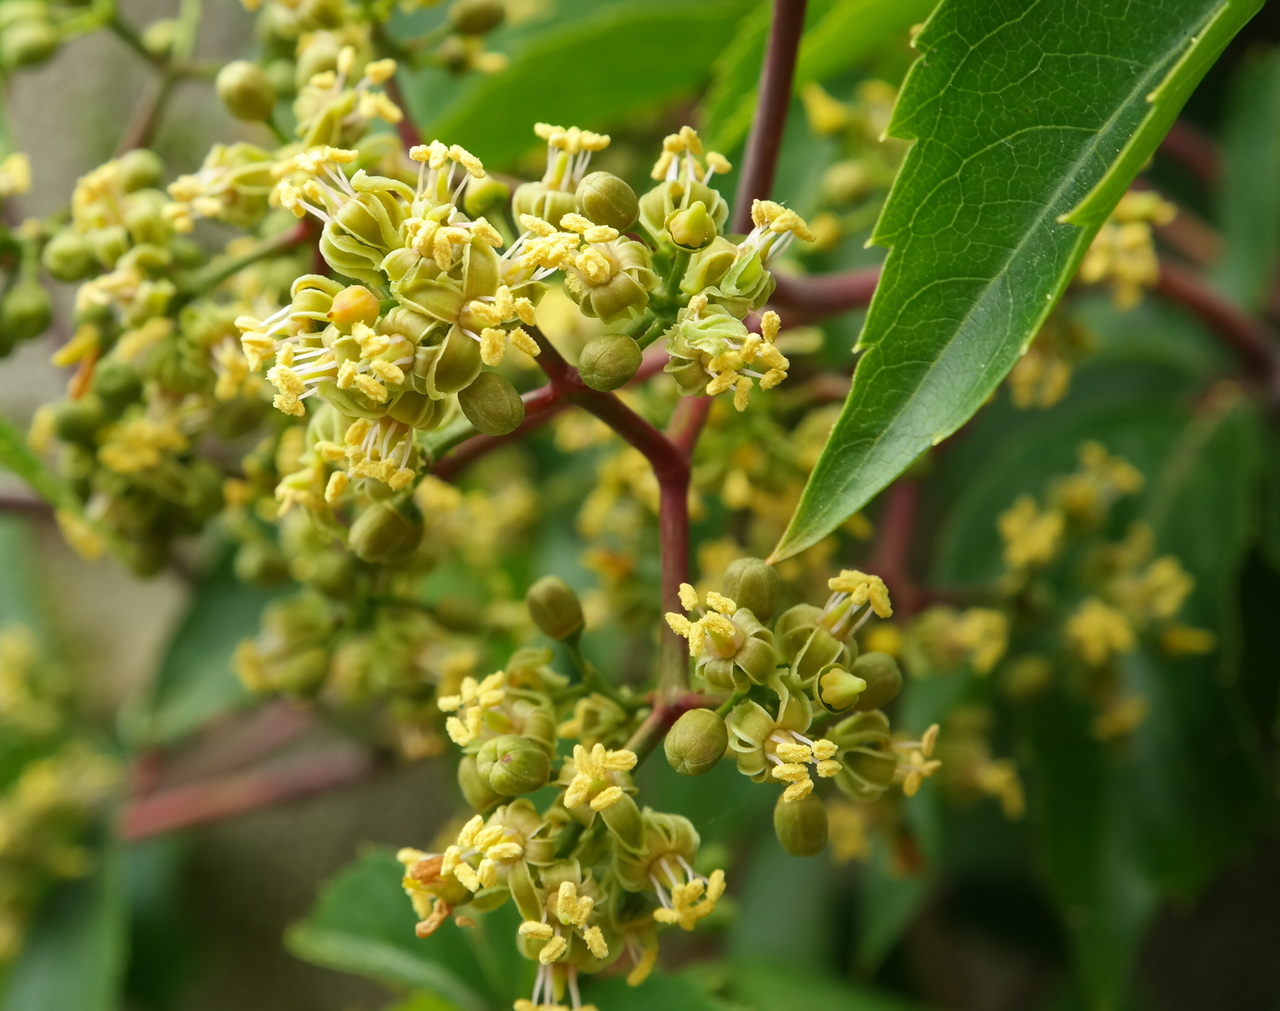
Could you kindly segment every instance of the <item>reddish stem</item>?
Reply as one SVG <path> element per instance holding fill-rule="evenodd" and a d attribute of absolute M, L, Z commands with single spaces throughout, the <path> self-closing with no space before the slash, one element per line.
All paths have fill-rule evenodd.
<path fill-rule="evenodd" d="M 403 117 L 396 125 L 396 130 L 406 150 L 421 144 L 422 140 L 420 132 L 412 120 L 411 111 L 399 82 L 398 74 L 391 76 L 385 83 L 384 88 L 387 95 L 403 113 Z"/>
<path fill-rule="evenodd" d="M 1251 376 L 1261 382 L 1273 396 L 1280 395 L 1280 355 L 1272 336 L 1263 324 L 1225 299 L 1193 272 L 1175 263 L 1162 261 L 1155 291 L 1161 296 L 1184 307 L 1194 315 L 1224 344 L 1236 355 Z"/>
<path fill-rule="evenodd" d="M 752 228 L 751 207 L 753 200 L 768 198 L 773 189 L 777 160 L 792 94 L 792 85 L 808 0 L 775 0 L 769 37 L 760 79 L 756 114 L 746 147 L 734 205 L 732 231 L 746 233 Z"/>
<path fill-rule="evenodd" d="M 367 753 L 342 749 L 313 755 L 286 766 L 212 778 L 163 790 L 133 800 L 124 808 L 117 825 L 117 833 L 123 840 L 134 841 L 257 810 L 325 791 L 363 779 L 375 769 L 375 763 Z"/>
<path fill-rule="evenodd" d="M 661 602 L 664 611 L 680 611 L 679 584 L 688 581 L 688 497 L 690 474 L 687 451 L 675 444 L 611 393 L 600 392 L 587 387 L 578 373 L 539 330 L 530 329 L 541 350 L 537 360 L 560 397 L 582 408 L 601 420 L 644 456 L 652 468 L 659 485 L 659 527 L 661 540 L 662 586 Z M 686 643 L 670 629 L 664 627 L 662 645 L 662 675 L 659 692 L 666 696 L 686 690 L 688 668 Z"/>
<path fill-rule="evenodd" d="M 1179 118 L 1175 121 L 1160 145 L 1160 151 L 1187 169 L 1205 189 L 1215 188 L 1221 177 L 1221 160 L 1212 139 L 1198 128 Z"/>
<path fill-rule="evenodd" d="M 712 399 L 707 396 L 681 397 L 667 426 L 666 436 L 686 457 L 690 457 L 703 428 L 712 404 Z"/>
<path fill-rule="evenodd" d="M 770 306 L 779 312 L 785 326 L 809 324 L 869 305 L 880 277 L 880 266 L 826 275 L 810 276 L 775 273 L 776 288 L 770 299 Z"/>
<path fill-rule="evenodd" d="M 461 443 L 434 466 L 433 474 L 443 480 L 451 480 L 472 463 L 495 450 L 518 441 L 546 423 L 569 405 L 553 385 L 549 384 L 523 395 L 526 411 L 525 418 L 516 430 L 504 436 L 477 435 Z M 658 353 L 645 355 L 641 365 L 630 385 L 636 385 L 662 371 L 669 357 L 660 349 L 651 349 Z"/>
<path fill-rule="evenodd" d="M 477 460 L 500 448 L 521 440 L 530 433 L 548 422 L 568 406 L 554 387 L 549 384 L 523 395 L 526 411 L 524 419 L 516 429 L 504 436 L 477 435 L 462 442 L 434 466 L 432 474 L 445 481 L 451 480 Z"/>
<path fill-rule="evenodd" d="M 899 479 L 888 491 L 881 515 L 877 547 L 868 563 L 871 572 L 881 577 L 889 589 L 895 605 L 895 612 L 902 617 L 909 617 L 921 607 L 923 596 L 921 589 L 910 575 L 908 562 L 911 549 L 919 498 L 919 487 L 914 481 Z"/>

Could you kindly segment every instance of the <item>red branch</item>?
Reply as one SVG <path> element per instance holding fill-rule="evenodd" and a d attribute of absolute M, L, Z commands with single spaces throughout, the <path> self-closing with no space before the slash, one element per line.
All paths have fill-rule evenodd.
<path fill-rule="evenodd" d="M 569 405 L 553 385 L 549 384 L 523 395 L 527 415 L 517 429 L 505 436 L 478 435 L 464 441 L 436 464 L 432 474 L 444 480 L 452 480 L 463 470 L 482 457 L 504 446 L 517 442 L 561 412 Z M 646 353 L 640 367 L 632 381 L 632 385 L 640 383 L 662 371 L 669 357 L 660 349 L 651 349 L 654 353 Z"/>
<path fill-rule="evenodd" d="M 578 373 L 542 333 L 530 328 L 541 350 L 537 360 L 558 395 L 599 418 L 647 459 L 659 484 L 659 524 L 661 540 L 662 606 L 664 611 L 680 611 L 679 584 L 688 581 L 688 497 L 690 474 L 688 453 L 612 394 L 594 390 L 586 386 Z M 664 628 L 661 693 L 683 692 L 687 679 L 686 644 L 668 628 Z"/>
<path fill-rule="evenodd" d="M 372 758 L 365 753 L 345 748 L 315 754 L 287 765 L 208 779 L 162 790 L 132 800 L 122 812 L 117 825 L 117 833 L 123 840 L 134 841 L 261 809 L 322 792 L 363 779 L 377 767 Z"/>
<path fill-rule="evenodd" d="M 422 143 L 421 133 L 413 122 L 410 108 L 406 101 L 397 75 L 393 75 L 383 84 L 387 95 L 403 113 L 403 118 L 395 125 L 402 143 L 407 150 Z"/>
<path fill-rule="evenodd" d="M 1175 121 L 1160 145 L 1160 152 L 1187 169 L 1205 189 L 1214 189 L 1221 177 L 1221 160 L 1212 139 L 1196 127 L 1180 119 Z"/>
<path fill-rule="evenodd" d="M 775 272 L 776 289 L 770 299 L 770 306 L 779 312 L 785 326 L 802 325 L 817 322 L 869 304 L 882 272 L 878 266 L 828 275 L 806 276 Z"/>
<path fill-rule="evenodd" d="M 745 234 L 752 226 L 750 213 L 753 200 L 768 198 L 773 188 L 776 166 L 792 92 L 792 85 L 808 0 L 775 0 L 769 37 L 760 79 L 756 114 L 746 147 L 734 205 L 732 230 Z"/>
<path fill-rule="evenodd" d="M 890 592 L 898 616 L 907 617 L 915 613 L 922 604 L 923 593 L 910 575 L 908 562 L 911 549 L 919 498 L 919 487 L 915 482 L 900 478 L 887 492 L 881 513 L 876 549 L 868 563 L 869 570 L 883 579 Z"/>
<path fill-rule="evenodd" d="M 1194 315 L 1224 344 L 1237 356 L 1252 378 L 1256 379 L 1274 395 L 1280 394 L 1280 353 L 1271 334 L 1261 322 L 1229 302 L 1210 287 L 1195 273 L 1175 263 L 1162 261 L 1155 291 L 1161 296 L 1184 307 Z"/>

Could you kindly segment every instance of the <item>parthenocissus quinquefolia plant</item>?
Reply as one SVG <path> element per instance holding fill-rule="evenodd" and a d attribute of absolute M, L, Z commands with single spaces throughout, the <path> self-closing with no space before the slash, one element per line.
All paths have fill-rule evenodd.
<path fill-rule="evenodd" d="M 797 111 L 825 154 L 802 202 L 769 199 L 788 95 L 761 91 L 758 121 L 738 167 L 677 118 L 606 134 L 568 124 L 520 125 L 526 179 L 489 170 L 485 149 L 419 133 L 400 86 L 412 71 L 495 80 L 508 64 L 494 33 L 545 17 L 540 4 L 518 0 L 242 0 L 255 22 L 259 57 L 210 67 L 194 58 L 199 2 L 137 32 L 110 0 L 6 0 L 0 7 L 0 68 L 7 79 L 95 30 L 113 31 L 161 74 L 155 107 L 136 119 L 114 157 L 80 177 L 64 210 L 14 223 L 40 168 L 1 135 L 0 356 L 54 328 L 53 364 L 67 372 L 65 397 L 36 410 L 22 462 L 71 545 L 88 559 L 110 552 L 140 576 L 190 567 L 195 541 L 225 552 L 237 581 L 271 589 L 256 629 L 234 649 L 234 672 L 251 693 L 332 715 L 379 752 L 448 763 L 467 808 L 436 839 L 400 849 L 404 930 L 427 952 L 443 932 L 488 930 L 528 961 L 515 1011 L 585 1007 L 583 978 L 600 973 L 640 987 L 659 963 L 659 941 L 733 920 L 734 852 L 699 836 L 723 811 L 668 812 L 640 768 L 657 751 L 680 777 L 742 774 L 772 806 L 775 839 L 789 856 L 865 859 L 880 845 L 894 874 L 920 870 L 918 791 L 1021 819 L 1029 801 L 998 711 L 1056 697 L 1086 707 L 1095 744 L 1122 752 L 1150 711 L 1124 664 L 1141 654 L 1183 659 L 1214 651 L 1215 633 L 1183 617 L 1197 581 L 1134 505 L 1149 479 L 1114 447 L 1073 435 L 1078 466 L 1024 495 L 1009 494 L 981 521 L 1000 555 L 996 569 L 954 593 L 918 585 L 906 565 L 920 464 L 873 523 L 853 506 L 803 553 L 770 550 L 792 534 L 810 472 L 821 474 L 848 389 L 816 324 L 828 303 L 866 304 L 839 286 L 796 289 L 801 274 L 866 238 L 909 151 L 891 132 L 898 89 L 882 80 L 801 87 Z M 30 627 L 0 628 L 0 949 L 0 974 L 20 953 L 33 911 L 57 881 L 93 872 L 93 826 L 121 786 L 116 757 L 86 726 L 58 663 Z M 1137 308 L 1162 278 L 1155 237 L 1177 217 L 1174 205 L 1148 190 L 1128 192 L 1080 251 L 1076 289 L 1106 285 L 1117 312 Z M 1098 345 L 1086 316 L 1065 301 L 1037 320 L 1038 338 L 1006 367 L 1010 405 L 1044 412 L 1062 402 Z M 239 132 L 176 170 L 148 147 L 168 91 L 183 79 L 210 79 Z M 903 678 L 947 704 L 896 705 Z M 546 548 L 577 529 L 582 551 Z M 55 305 L 46 278 L 74 287 Z M 767 61 L 788 45 L 774 26 Z M 946 693 L 962 676 L 982 689 Z"/>

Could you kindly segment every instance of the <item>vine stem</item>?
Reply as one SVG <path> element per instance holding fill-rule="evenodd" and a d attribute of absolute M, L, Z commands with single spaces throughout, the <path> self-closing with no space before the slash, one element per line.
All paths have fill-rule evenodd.
<path fill-rule="evenodd" d="M 792 85 L 808 0 L 774 0 L 773 14 L 759 86 L 756 114 L 746 146 L 734 204 L 732 229 L 742 234 L 752 228 L 751 207 L 753 200 L 767 198 L 772 191 L 778 155 L 791 98 Z"/>
<path fill-rule="evenodd" d="M 433 469 L 433 475 L 443 480 L 451 480 L 477 460 L 502 447 L 520 441 L 533 431 L 540 428 L 570 405 L 554 385 L 548 384 L 522 395 L 526 410 L 525 418 L 513 432 L 503 436 L 476 435 L 461 442 L 447 455 L 442 457 Z M 668 358 L 664 352 L 646 355 L 632 382 L 638 384 L 661 372 Z"/>
<path fill-rule="evenodd" d="M 1176 263 L 1162 259 L 1155 291 L 1158 295 L 1185 308 L 1199 319 L 1242 363 L 1251 377 L 1259 381 L 1273 399 L 1280 399 L 1280 351 L 1268 329 L 1259 321 L 1230 302 L 1210 287 L 1194 272 Z"/>
<path fill-rule="evenodd" d="M 879 266 L 825 275 L 810 276 L 782 273 L 774 273 L 776 288 L 770 299 L 770 306 L 778 311 L 785 326 L 803 325 L 820 321 L 856 308 L 863 308 L 869 305 L 880 277 L 881 269 Z"/>
<path fill-rule="evenodd" d="M 216 777 L 156 791 L 133 799 L 124 807 L 117 824 L 117 834 L 125 840 L 134 841 L 261 809 L 329 790 L 364 779 L 378 767 L 374 758 L 364 751 L 342 748 L 318 753 L 279 767 Z"/>
<path fill-rule="evenodd" d="M 689 454 L 611 393 L 596 391 L 585 385 L 579 374 L 535 326 L 529 329 L 541 350 L 537 360 L 559 398 L 582 408 L 602 421 L 646 458 L 659 484 L 659 526 L 661 542 L 662 605 L 663 611 L 680 611 L 679 584 L 688 581 L 688 498 L 690 475 Z M 662 645 L 662 672 L 659 684 L 659 701 L 687 691 L 688 663 L 686 643 L 664 626 Z"/>
<path fill-rule="evenodd" d="M 888 491 L 883 509 L 876 551 L 868 563 L 870 571 L 881 577 L 888 587 L 895 604 L 895 614 L 908 618 L 920 608 L 924 595 L 911 576 L 908 563 L 918 508 L 919 488 L 915 481 L 900 478 Z"/>

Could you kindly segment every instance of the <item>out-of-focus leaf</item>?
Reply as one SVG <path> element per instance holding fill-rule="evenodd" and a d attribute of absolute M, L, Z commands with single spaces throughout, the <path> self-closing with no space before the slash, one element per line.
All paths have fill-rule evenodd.
<path fill-rule="evenodd" d="M 785 962 L 752 959 L 732 962 L 728 975 L 731 995 L 736 1002 L 755 1011 L 776 1011 L 780 1009 L 799 1008 L 847 1009 L 851 1011 L 917 1011 L 920 1006 L 870 988 L 845 982 L 818 970 L 806 968 L 803 972 L 797 972 L 795 966 Z"/>
<path fill-rule="evenodd" d="M 1263 307 L 1280 268 L 1280 56 L 1274 49 L 1251 53 L 1237 74 L 1223 146 L 1224 177 L 1217 189 L 1224 250 L 1216 269 L 1216 278 L 1224 294 L 1251 308 Z"/>
<path fill-rule="evenodd" d="M 540 121 L 600 129 L 625 122 L 639 111 L 693 91 L 704 81 L 708 66 L 747 7 L 745 0 L 713 0 L 697 4 L 657 2 L 604 7 L 598 14 L 537 37 L 513 53 L 505 70 L 477 82 L 431 120 L 426 133 L 462 145 L 494 165 L 506 164 L 538 143 L 531 129 Z"/>
<path fill-rule="evenodd" d="M 936 882 L 936 876 L 932 870 L 916 875 L 906 875 L 892 869 L 888 842 L 877 840 L 862 877 L 857 910 L 858 932 L 854 957 L 860 970 L 869 974 L 874 972 L 906 932 Z"/>
<path fill-rule="evenodd" d="M 584 983 L 582 999 L 609 1011 L 651 1011 L 656 1008 L 696 1011 L 728 1011 L 727 1005 L 714 998 L 705 986 L 690 977 L 654 973 L 639 987 L 629 987 L 623 978 L 615 976 L 607 979 L 590 978 Z"/>
<path fill-rule="evenodd" d="M 1142 856 L 1151 874 L 1164 888 L 1192 897 L 1226 861 L 1247 847 L 1274 812 L 1274 801 L 1266 785 L 1260 745 L 1251 729 L 1235 684 L 1239 576 L 1252 538 L 1260 440 L 1257 415 L 1239 395 L 1226 394 L 1188 425 L 1147 497 L 1145 515 L 1155 531 L 1158 551 L 1175 555 L 1196 580 L 1196 588 L 1178 615 L 1180 620 L 1214 631 L 1220 644 L 1215 655 L 1170 660 L 1150 650 L 1131 657 L 1126 667 L 1134 688 L 1145 696 L 1151 710 L 1133 738 L 1132 812 L 1142 834 Z"/>
<path fill-rule="evenodd" d="M 23 480 L 43 499 L 60 508 L 72 508 L 79 512 L 79 507 L 69 487 L 47 469 L 28 445 L 22 434 L 7 420 L 0 416 L 0 466 L 11 471 Z"/>
<path fill-rule="evenodd" d="M 1088 244 L 1221 49 L 1260 6 L 1260 0 L 1148 0 L 1127 5 L 1121 17 L 1109 0 L 1044 0 L 1030 15 L 1024 6 L 977 0 L 944 0 L 914 41 L 924 56 L 910 69 L 888 132 L 914 141 L 872 238 L 890 250 L 859 344 L 863 352 L 847 402 L 773 558 L 786 558 L 817 542 L 863 506 L 926 450 L 962 426 L 1003 379 L 1065 289 Z"/>
<path fill-rule="evenodd" d="M 432 994 L 415 994 L 403 1001 L 387 1009 L 387 1011 L 459 1011 L 458 1006 Z"/>
<path fill-rule="evenodd" d="M 828 927 L 833 893 L 826 879 L 829 869 L 829 857 L 824 854 L 804 859 L 791 856 L 784 851 L 774 835 L 771 821 L 761 828 L 760 841 L 753 851 L 749 879 L 738 887 L 740 908 L 729 937 L 728 950 L 730 957 L 739 960 L 762 958 L 784 959 L 796 968 L 806 971 L 825 965 L 835 953 L 832 949 L 833 936 Z M 785 899 L 786 930 L 779 930 L 779 903 Z"/>
<path fill-rule="evenodd" d="M 927 16 L 937 0 L 816 0 L 806 10 L 806 29 L 798 56 L 794 82 L 795 88 L 826 78 L 880 52 L 897 37 L 905 47 L 908 30 Z M 701 107 L 701 119 L 707 126 L 708 147 L 728 151 L 743 140 L 749 131 L 757 103 L 758 83 L 770 22 L 770 5 L 762 5 L 743 21 L 729 49 L 716 64 L 713 83 Z"/>
<path fill-rule="evenodd" d="M 4 560 L 0 568 L 0 630 L 12 623 L 24 624 L 39 632 L 44 627 L 44 617 L 40 604 L 42 596 L 38 586 L 29 551 L 33 534 L 30 523 L 16 517 L 0 517 L 0 559 Z"/>
<path fill-rule="evenodd" d="M 403 869 L 389 849 L 372 848 L 324 886 L 308 918 L 290 928 L 285 942 L 296 956 L 318 964 L 425 992 L 462 1011 L 492 1011 L 510 1006 L 514 998 L 525 991 L 524 978 L 531 975 L 515 948 L 515 926 L 509 909 L 488 913 L 466 931 L 447 922 L 430 939 L 415 937 L 413 910 L 400 885 Z"/>
<path fill-rule="evenodd" d="M 120 852 L 110 843 L 97 854 L 98 865 L 88 877 L 58 886 L 45 901 L 25 940 L 24 945 L 10 973 L 3 1003 L 3 1011 L 117 1011 L 126 951 L 127 913 Z"/>
<path fill-rule="evenodd" d="M 249 703 L 252 697 L 232 670 L 231 659 L 240 641 L 257 633 L 261 611 L 273 594 L 236 581 L 229 555 L 204 578 L 193 594 L 188 609 L 171 638 L 155 682 L 139 710 L 130 714 L 128 729 L 136 744 L 168 742 L 192 732 L 213 718 Z"/>
<path fill-rule="evenodd" d="M 1030 810 L 1039 838 L 1039 854 L 1050 889 L 1067 930 L 1083 984 L 1096 1011 L 1115 1011 L 1122 1005 L 1129 986 L 1130 968 L 1140 938 L 1157 901 L 1156 889 L 1142 872 L 1140 845 L 1116 781 L 1126 773 L 1113 767 L 1114 759 L 1088 732 L 1094 711 L 1062 689 L 1042 699 L 1029 709 L 1024 724 L 1035 759 L 1025 769 L 1029 784 Z"/>
<path fill-rule="evenodd" d="M 1145 474 L 1152 475 L 1171 450 L 1187 421 L 1183 399 L 1158 392 L 1143 396 L 1131 386 L 1080 402 L 1072 402 L 1052 414 L 1038 415 L 1006 409 L 997 417 L 983 418 L 982 430 L 998 429 L 1001 421 L 1020 424 L 1018 437 L 996 442 L 982 442 L 974 449 L 985 449 L 986 460 L 965 457 L 973 462 L 940 529 L 934 576 L 943 585 L 988 584 L 998 576 L 1002 563 L 996 517 L 1021 494 L 1043 495 L 1049 479 L 1075 470 L 1077 447 L 1087 440 L 1098 440 L 1111 452 L 1124 457 Z"/>

